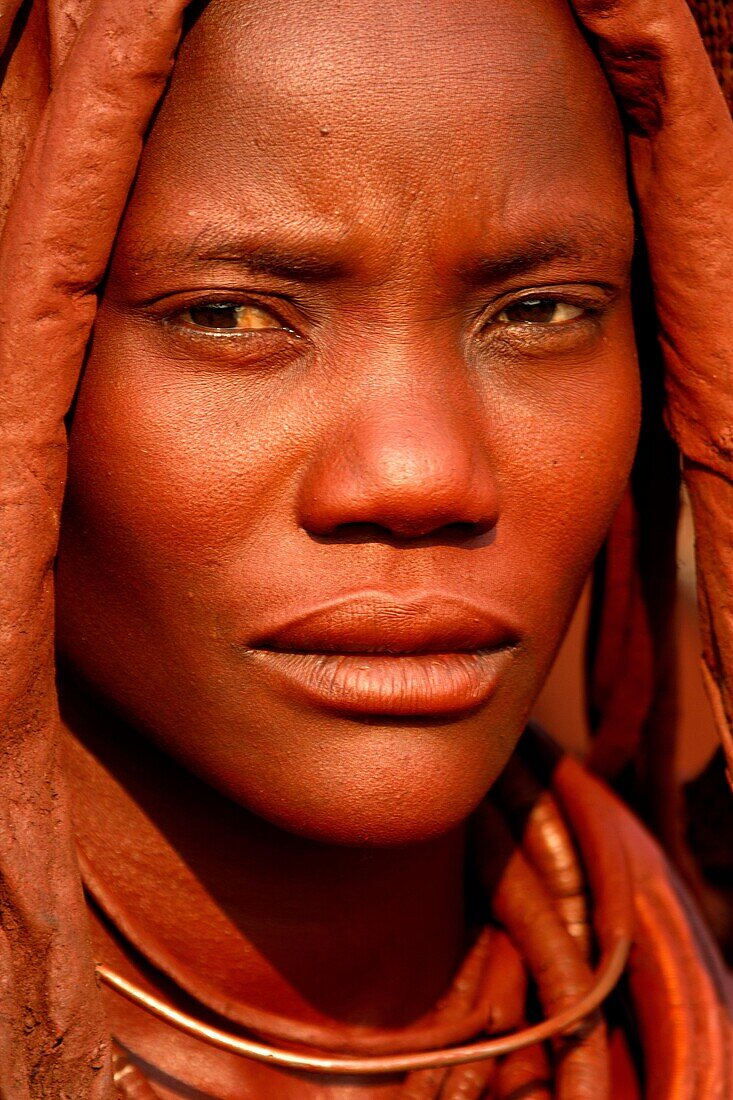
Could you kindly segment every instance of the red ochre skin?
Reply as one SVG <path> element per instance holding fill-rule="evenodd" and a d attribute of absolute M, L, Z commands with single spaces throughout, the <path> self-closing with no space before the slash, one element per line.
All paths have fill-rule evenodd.
<path fill-rule="evenodd" d="M 404 844 L 443 835 L 466 818 L 498 773 L 518 735 L 626 481 L 638 422 L 637 375 L 628 293 L 632 230 L 620 130 L 606 83 L 564 4 L 430 5 L 418 22 L 411 2 L 389 4 L 376 27 L 371 3 L 319 4 L 301 8 L 265 3 L 253 15 L 236 4 L 213 4 L 185 40 L 168 93 L 155 123 L 118 239 L 75 412 L 58 572 L 59 646 L 66 663 L 131 721 L 223 794 L 284 829 L 333 844 Z M 432 721 L 355 721 L 347 700 L 331 708 L 271 672 L 291 659 L 273 648 L 274 628 L 340 601 L 373 599 L 385 606 L 364 619 L 364 653 L 390 645 L 420 604 L 432 610 L 430 649 L 440 648 L 440 598 L 464 601 L 500 624 L 487 644 L 512 647 L 484 707 L 467 691 L 464 711 L 443 722 L 440 697 Z M 238 334 L 196 330 L 185 312 L 215 302 L 250 305 L 263 328 Z M 555 324 L 505 323 L 500 315 L 523 297 L 551 297 L 575 318 Z M 484 648 L 468 613 L 464 639 L 446 612 L 446 650 Z M 303 644 L 317 652 L 335 648 L 326 624 Z M 400 700 L 400 684 L 383 684 L 387 715 Z"/>
<path fill-rule="evenodd" d="M 568 302 L 549 353 L 535 307 L 491 312 L 503 294 L 539 293 L 515 266 L 496 263 L 511 242 L 536 265 L 551 235 L 543 222 L 571 213 L 574 197 L 614 216 L 623 176 L 611 102 L 564 10 L 491 5 L 491 30 L 454 25 L 475 16 L 448 4 L 416 29 L 400 11 L 306 9 L 253 12 L 243 33 L 216 4 L 187 45 L 129 211 L 76 421 L 61 576 L 67 720 L 106 766 L 71 788 L 81 834 L 89 810 L 111 915 L 138 906 L 147 953 L 180 951 L 180 964 L 261 1005 L 293 1011 L 293 1028 L 418 1019 L 443 987 L 464 947 L 461 821 L 505 759 L 562 626 L 563 613 L 611 514 L 633 447 L 630 356 L 620 355 L 623 310 L 607 313 L 606 328 L 577 324 L 588 301 Z M 3 504 L 0 510 L 2 724 L 2 1090 L 11 1100 L 111 1095 L 71 833 L 67 801 L 58 768 L 51 629 L 53 565 L 66 457 L 64 427 L 118 220 L 177 35 L 178 0 L 97 0 L 67 66 L 59 68 L 87 0 L 36 3 L 22 40 L 41 64 L 27 66 L 18 47 L 4 80 L 2 212 L 12 191 L 12 206 L 0 246 Z M 648 243 L 670 395 L 669 420 L 686 458 L 698 532 L 708 662 L 724 734 L 732 647 L 726 595 L 730 476 L 726 285 L 729 279 L 731 127 L 684 2 L 577 0 L 626 112 L 631 168 Z M 238 225 L 284 220 L 298 229 L 298 255 L 314 257 L 314 226 L 340 262 L 284 272 L 282 254 L 259 255 L 257 279 L 290 281 L 277 303 L 240 306 L 248 343 L 177 331 L 121 286 L 187 269 L 163 250 L 186 224 L 200 262 L 207 243 L 192 222 L 227 206 Z M 632 835 L 629 847 L 643 879 L 636 901 L 656 965 L 629 965 L 642 1031 L 658 1038 L 646 1099 L 730 1095 L 717 1072 L 705 998 L 676 979 L 707 974 L 684 945 L 689 928 L 659 887 L 669 874 Z M 193 904 L 141 825 L 144 783 L 154 792 L 145 821 L 174 842 L 197 884 Z M 259 658 L 330 669 L 316 706 L 299 679 L 255 675 Z M 285 1083 L 238 1063 L 234 1093 L 283 1097 Z M 169 205 L 189 196 L 185 211 L 161 207 L 157 255 L 132 257 L 130 234 L 154 238 L 156 178 Z M 319 651 L 284 654 L 280 643 L 303 621 L 320 626 Z M 55 92 L 17 188 L 16 172 L 46 93 L 45 54 Z M 162 1064 L 176 1045 L 143 1020 L 138 1046 Z M 242 952 L 204 921 L 200 901 L 230 913 Z M 500 1093 L 546 1070 L 522 1060 L 500 1067 Z M 459 671 L 489 655 L 510 666 L 467 687 Z M 443 707 L 453 700 L 451 719 L 407 721 L 400 706 Z M 446 606 L 458 599 L 475 606 L 476 621 L 457 634 Z M 375 695 L 392 714 L 377 723 L 354 711 Z M 363 639 L 332 610 L 358 604 Z M 205 191 L 192 203 L 190 163 L 198 154 Z M 473 237 L 492 261 L 470 275 Z M 596 236 L 592 264 L 608 265 L 613 249 Z M 113 1002 L 109 1021 L 123 1042 L 131 1033 Z M 20 3 L 12 0 L 0 12 L 3 42 Z M 156 756 L 155 737 L 193 770 Z M 243 168 L 262 209 L 242 201 Z M 594 1077 L 570 1100 L 598 1100 Z M 103 931 L 95 953 L 109 963 L 113 943 Z M 565 246 L 549 267 L 583 262 Z M 230 680 L 248 680 L 248 709 Z M 534 935 L 520 892 L 511 900 Z M 505 1026 L 521 1025 L 518 998 Z M 321 587 L 304 586 L 303 562 Z M 247 733 L 224 745 L 222 729 Z M 193 314 L 217 313 L 210 297 Z M 333 706 L 339 675 L 347 697 Z M 208 1092 L 223 1093 L 215 1071 Z"/>
<path fill-rule="evenodd" d="M 229 937 L 201 919 L 188 893 L 156 870 L 154 848 L 123 868 L 110 842 L 107 872 L 113 881 L 123 872 L 141 920 L 186 969 L 207 974 L 221 995 L 307 1021 L 399 1025 L 424 1015 L 447 984 L 464 949 L 463 824 L 504 766 L 537 694 L 630 472 L 638 425 L 638 377 L 629 301 L 632 229 L 621 131 L 607 84 L 565 5 L 512 1 L 457 5 L 392 1 L 375 16 L 372 2 L 308 3 L 211 4 L 184 42 L 119 233 L 74 414 L 57 578 L 58 633 L 71 725 L 132 745 L 138 729 L 204 783 L 187 783 L 157 754 L 118 759 L 119 779 L 133 788 L 145 758 L 146 781 L 160 791 L 155 818 L 190 863 L 205 866 L 205 889 L 239 934 Z M 255 1081 L 256 1096 L 390 1096 L 390 1082 L 331 1091 L 315 1082 L 284 1083 L 242 1062 L 242 1082 Z M 250 330 L 209 332 L 201 325 L 237 317 Z M 90 706 L 86 693 L 123 715 L 119 726 Z M 552 304 L 518 311 L 523 298 Z M 110 811 L 110 835 L 125 827 Z"/>

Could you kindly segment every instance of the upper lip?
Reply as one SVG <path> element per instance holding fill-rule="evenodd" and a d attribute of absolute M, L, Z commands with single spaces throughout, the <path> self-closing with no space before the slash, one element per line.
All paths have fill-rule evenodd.
<path fill-rule="evenodd" d="M 518 633 L 507 620 L 485 606 L 462 597 L 436 592 L 400 597 L 378 591 L 336 598 L 266 629 L 249 647 L 294 652 L 327 653 L 369 653 L 400 654 L 443 653 L 491 649 L 517 644 Z"/>

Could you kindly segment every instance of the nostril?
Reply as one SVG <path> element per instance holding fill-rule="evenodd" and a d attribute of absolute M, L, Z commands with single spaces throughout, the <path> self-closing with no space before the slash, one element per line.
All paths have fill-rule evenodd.
<path fill-rule="evenodd" d="M 311 532 L 311 537 L 320 542 L 336 542 L 344 544 L 354 544 L 393 541 L 394 535 L 389 528 L 376 523 L 360 522 L 348 522 L 336 525 L 328 531 Z"/>
<path fill-rule="evenodd" d="M 485 533 L 485 525 L 464 521 L 447 524 L 440 529 L 441 538 L 445 541 L 459 544 L 474 540 L 481 535 Z"/>

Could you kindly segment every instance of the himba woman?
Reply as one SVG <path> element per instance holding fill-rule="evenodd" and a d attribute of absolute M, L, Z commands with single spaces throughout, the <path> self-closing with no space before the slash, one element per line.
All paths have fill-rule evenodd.
<path fill-rule="evenodd" d="M 592 763 L 610 775 L 631 759 L 663 762 L 673 726 L 669 708 L 670 564 L 678 455 L 662 432 L 661 393 L 696 515 L 707 678 L 724 742 L 733 708 L 730 374 L 733 128 L 694 22 L 680 0 L 524 0 L 214 0 L 185 11 L 183 0 L 3 0 L 1 288 L 2 468 L 2 742 L 0 1092 L 4 1100 L 198 1097 L 220 1100 L 545 1100 L 725 1100 L 733 1095 L 733 1061 L 725 973 L 686 892 L 648 834 L 610 790 L 530 729 L 515 749 L 586 577 L 602 546 L 591 633 L 591 690 L 598 735 Z M 723 79 L 731 77 L 724 10 L 697 9 Z"/>

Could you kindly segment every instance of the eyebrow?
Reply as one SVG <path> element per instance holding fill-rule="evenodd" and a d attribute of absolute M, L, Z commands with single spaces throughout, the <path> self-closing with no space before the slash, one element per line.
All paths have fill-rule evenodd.
<path fill-rule="evenodd" d="M 337 278 L 344 273 L 345 265 L 342 260 L 319 254 L 312 245 L 305 244 L 301 249 L 273 243 L 254 244 L 242 242 L 224 243 L 210 250 L 192 249 L 189 258 L 200 262 L 238 264 L 252 272 L 279 276 L 285 279 L 322 281 Z"/>
<path fill-rule="evenodd" d="M 504 282 L 559 261 L 580 263 L 602 259 L 620 265 L 630 262 L 633 242 L 628 242 L 625 234 L 614 225 L 594 220 L 584 219 L 575 223 L 572 230 L 558 230 L 518 244 L 502 253 L 478 257 L 463 265 L 458 272 L 463 280 L 472 285 Z"/>
<path fill-rule="evenodd" d="M 206 228 L 192 240 L 183 241 L 172 239 L 145 250 L 135 250 L 134 263 L 145 266 L 177 266 L 182 264 L 239 266 L 248 273 L 274 275 L 284 280 L 297 281 L 325 281 L 337 278 L 345 273 L 346 265 L 342 259 L 334 255 L 338 240 L 309 236 L 281 242 L 218 233 Z"/>

